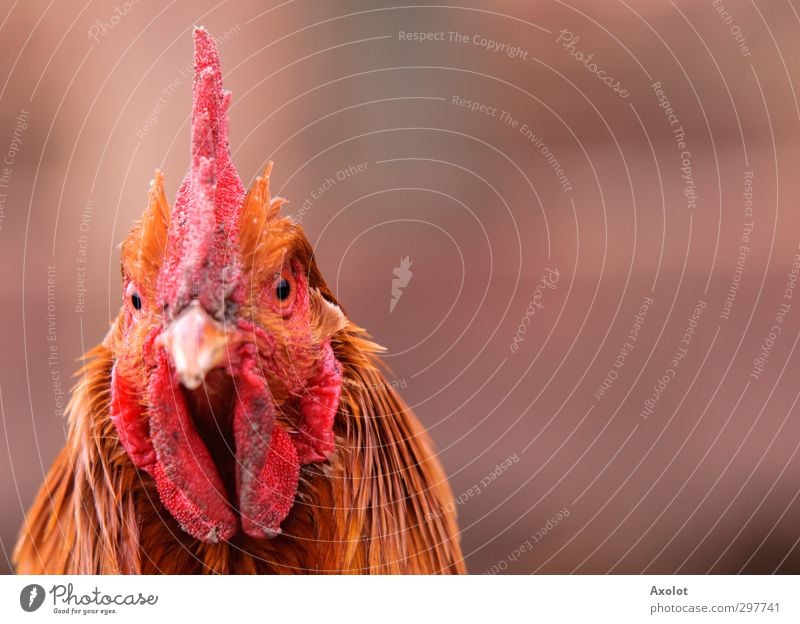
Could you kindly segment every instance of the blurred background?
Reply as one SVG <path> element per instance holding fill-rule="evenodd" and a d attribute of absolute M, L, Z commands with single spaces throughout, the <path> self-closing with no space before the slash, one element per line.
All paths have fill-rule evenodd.
<path fill-rule="evenodd" d="M 219 41 L 226 87 L 232 91 L 231 138 L 234 160 L 246 185 L 274 159 L 273 183 L 316 247 L 319 265 L 349 315 L 385 345 L 393 382 L 431 432 L 457 497 L 463 550 L 472 573 L 800 573 L 800 351 L 800 290 L 794 290 L 800 266 L 800 104 L 800 15 L 791 1 L 459 1 L 445 7 L 398 1 L 213 1 L 15 2 L 0 2 L 0 249 L 2 318 L 0 496 L 0 570 L 8 573 L 15 537 L 43 477 L 65 438 L 63 410 L 79 355 L 102 339 L 122 300 L 117 246 L 141 212 L 155 167 L 163 169 L 172 198 L 188 164 L 193 24 L 205 25 Z"/>

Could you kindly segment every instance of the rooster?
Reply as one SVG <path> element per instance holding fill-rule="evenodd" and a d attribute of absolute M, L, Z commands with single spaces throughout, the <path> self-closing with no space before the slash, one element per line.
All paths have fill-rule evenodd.
<path fill-rule="evenodd" d="M 170 212 L 160 171 L 156 171 L 144 215 L 121 245 L 123 306 L 103 342 L 86 354 L 68 409 L 68 437 L 25 520 L 13 558 L 19 573 L 113 573 L 464 573 L 451 490 L 420 424 L 383 376 L 378 358 L 381 348 L 348 318 L 321 276 L 303 228 L 278 212 L 284 199 L 269 196 L 270 163 L 246 193 L 229 153 L 227 112 L 231 94 L 223 90 L 217 44 L 203 28 L 194 28 L 195 61 L 190 166 Z"/>

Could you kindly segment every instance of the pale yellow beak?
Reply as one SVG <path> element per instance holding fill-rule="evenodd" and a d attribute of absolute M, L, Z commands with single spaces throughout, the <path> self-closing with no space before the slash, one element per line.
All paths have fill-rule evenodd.
<path fill-rule="evenodd" d="M 227 348 L 227 337 L 223 326 L 209 315 L 198 302 L 194 300 L 167 328 L 158 340 L 170 356 L 180 382 L 189 390 L 193 390 L 201 385 L 207 373 L 224 362 Z"/>

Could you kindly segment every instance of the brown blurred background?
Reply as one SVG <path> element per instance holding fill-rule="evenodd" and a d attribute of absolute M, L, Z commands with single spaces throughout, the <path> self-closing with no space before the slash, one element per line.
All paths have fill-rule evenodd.
<path fill-rule="evenodd" d="M 273 183 L 316 245 L 320 267 L 350 316 L 387 346 L 393 380 L 433 435 L 457 497 L 464 550 L 471 572 L 692 572 L 800 572 L 800 394 L 800 290 L 788 289 L 800 239 L 800 105 L 800 9 L 787 1 L 454 2 L 447 8 L 388 1 L 64 2 L 4 2 L 0 6 L 0 155 L 0 248 L 2 321 L 0 495 L 0 570 L 6 571 L 22 517 L 64 439 L 63 403 L 78 356 L 102 338 L 121 298 L 117 246 L 142 209 L 154 167 L 162 168 L 172 197 L 188 163 L 192 24 L 204 24 L 219 40 L 227 88 L 234 92 L 231 118 L 234 159 L 246 184 L 273 158 Z M 390 313 L 393 271 L 407 255 L 413 276 Z M 636 341 L 628 339 L 643 302 L 651 301 Z M 408 40 L 413 32 L 442 33 L 427 41 Z"/>

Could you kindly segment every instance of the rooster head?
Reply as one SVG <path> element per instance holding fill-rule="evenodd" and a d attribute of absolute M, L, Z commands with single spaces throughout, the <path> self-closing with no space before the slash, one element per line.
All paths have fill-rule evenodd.
<path fill-rule="evenodd" d="M 125 453 L 138 469 L 152 477 L 163 505 L 189 535 L 212 544 L 241 532 L 256 538 L 274 537 L 292 508 L 303 464 L 325 462 L 334 451 L 333 423 L 341 390 L 341 367 L 334 355 L 330 340 L 347 322 L 318 272 L 309 242 L 299 226 L 277 214 L 283 199 L 269 197 L 270 164 L 247 193 L 230 158 L 227 111 L 231 94 L 223 90 L 217 44 L 203 28 L 194 28 L 195 59 L 190 165 L 170 212 L 160 171 L 151 184 L 148 207 L 122 245 L 123 306 L 107 341 L 113 356 L 110 415 Z"/>

